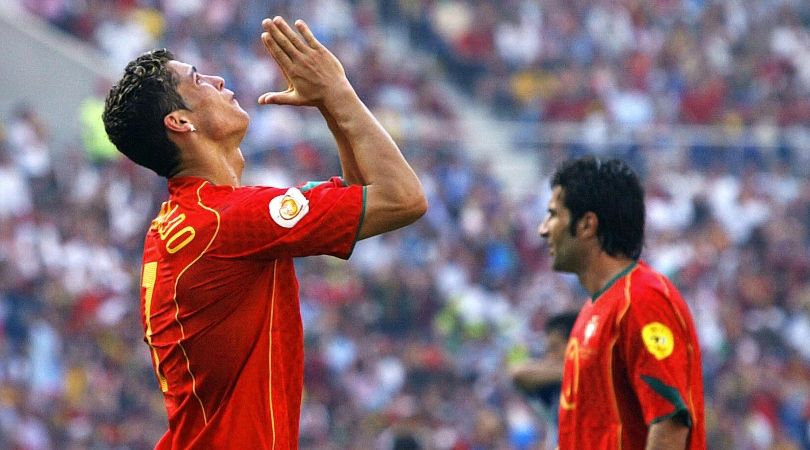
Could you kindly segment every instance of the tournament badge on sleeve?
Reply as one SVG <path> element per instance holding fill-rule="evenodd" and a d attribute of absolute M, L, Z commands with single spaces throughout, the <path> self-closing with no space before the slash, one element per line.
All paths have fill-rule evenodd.
<path fill-rule="evenodd" d="M 665 325 L 659 322 L 653 322 L 644 326 L 642 330 L 642 337 L 647 350 L 659 360 L 666 358 L 671 355 L 674 349 L 674 337 L 672 331 Z"/>
<path fill-rule="evenodd" d="M 291 228 L 297 224 L 309 211 L 309 202 L 300 190 L 296 188 L 289 188 L 285 194 L 274 197 L 269 203 L 269 210 L 271 218 L 280 226 L 287 228 Z"/>

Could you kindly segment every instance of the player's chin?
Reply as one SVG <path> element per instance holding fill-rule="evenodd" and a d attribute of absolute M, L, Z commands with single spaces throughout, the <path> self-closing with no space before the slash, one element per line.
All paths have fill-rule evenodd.
<path fill-rule="evenodd" d="M 571 272 L 573 271 L 569 264 L 567 264 L 564 260 L 560 258 L 554 257 L 552 261 L 552 270 L 559 272 Z"/>
<path fill-rule="evenodd" d="M 248 123 L 250 119 L 249 115 L 246 110 L 241 107 L 238 102 L 234 99 L 231 103 L 232 106 L 236 114 L 236 115 L 240 116 Z"/>

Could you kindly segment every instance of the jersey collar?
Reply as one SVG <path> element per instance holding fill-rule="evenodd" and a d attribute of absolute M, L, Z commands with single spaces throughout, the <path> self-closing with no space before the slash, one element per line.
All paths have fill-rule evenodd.
<path fill-rule="evenodd" d="M 592 295 L 591 298 L 594 302 L 618 280 L 624 276 L 632 270 L 638 263 L 638 261 L 632 261 L 629 265 L 616 275 L 607 282 L 604 287 L 603 287 Z"/>

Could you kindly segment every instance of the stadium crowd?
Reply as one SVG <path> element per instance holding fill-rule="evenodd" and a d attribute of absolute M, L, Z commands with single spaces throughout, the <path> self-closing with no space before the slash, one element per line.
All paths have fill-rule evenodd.
<path fill-rule="evenodd" d="M 606 120 L 628 126 L 650 123 L 676 123 L 707 124 L 775 122 L 783 125 L 807 123 L 810 118 L 810 63 L 807 56 L 810 51 L 810 4 L 796 1 L 565 1 L 399 1 L 395 16 L 407 22 L 421 45 L 436 52 L 453 72 L 454 77 L 482 101 L 494 105 L 500 113 L 529 120 L 569 121 Z"/>
<path fill-rule="evenodd" d="M 536 449 L 544 439 L 545 425 L 509 378 L 506 366 L 543 351 L 543 324 L 550 315 L 579 307 L 586 296 L 574 279 L 552 273 L 536 228 L 545 212 L 550 174 L 557 162 L 589 148 L 562 144 L 539 148 L 544 160 L 535 189 L 518 198 L 508 195 L 487 164 L 469 159 L 443 88 L 444 77 L 472 88 L 473 96 L 530 120 L 587 120 L 587 113 L 604 110 L 612 122 L 624 125 L 645 121 L 721 123 L 736 115 L 740 123 L 770 119 L 783 125 L 807 120 L 806 59 L 787 57 L 809 45 L 801 2 L 758 0 L 722 3 L 689 1 L 626 2 L 626 7 L 607 9 L 604 2 L 471 2 L 306 0 L 274 3 L 272 12 L 262 1 L 20 0 L 23 5 L 56 26 L 99 46 L 119 68 L 144 47 L 167 46 L 206 73 L 221 74 L 251 112 L 252 124 L 245 145 L 248 183 L 292 185 L 338 173 L 337 160 L 315 113 L 280 107 L 258 109 L 253 100 L 280 79 L 257 38 L 259 18 L 271 14 L 306 18 L 320 39 L 340 56 L 355 87 L 391 131 L 423 180 L 431 206 L 427 215 L 411 227 L 359 243 L 349 263 L 321 256 L 298 261 L 307 349 L 305 395 L 301 420 L 302 449 Z M 2 124 L 0 136 L 0 372 L 0 449 L 150 449 L 166 428 L 165 413 L 140 326 L 138 294 L 142 234 L 166 194 L 164 181 L 123 159 L 90 150 L 88 140 L 56 149 L 36 111 L 21 104 Z M 810 449 L 810 185 L 808 148 L 747 146 L 699 149 L 665 145 L 601 150 L 630 159 L 642 175 L 647 189 L 648 223 L 644 259 L 676 281 L 695 314 L 704 358 L 708 440 L 714 450 Z M 416 45 L 435 50 L 444 63 L 410 52 L 408 36 L 425 35 Z M 613 105 L 602 89 L 630 93 Z M 625 40 L 599 40 L 606 27 Z M 691 118 L 689 90 L 698 90 L 692 112 L 707 116 Z M 510 44 L 541 35 L 536 47 Z"/>

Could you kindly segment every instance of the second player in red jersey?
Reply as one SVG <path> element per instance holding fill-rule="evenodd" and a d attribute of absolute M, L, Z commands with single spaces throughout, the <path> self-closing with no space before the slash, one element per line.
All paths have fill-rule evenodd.
<path fill-rule="evenodd" d="M 620 160 L 606 161 L 587 157 L 564 163 L 554 175 L 551 184 L 553 190 L 546 217 L 538 231 L 548 242 L 554 270 L 575 273 L 591 297 L 581 309 L 566 348 L 559 416 L 559 449 L 564 450 L 658 449 L 665 450 L 698 450 L 706 447 L 700 351 L 690 311 L 672 282 L 639 259 L 643 243 L 645 212 L 643 190 L 635 173 Z"/>
<path fill-rule="evenodd" d="M 560 408 L 560 449 L 634 449 L 647 439 L 648 426 L 665 420 L 676 419 L 691 427 L 689 449 L 705 449 L 702 380 L 699 349 L 695 331 L 688 308 L 670 281 L 640 261 L 631 265 L 584 304 L 567 345 Z"/>

